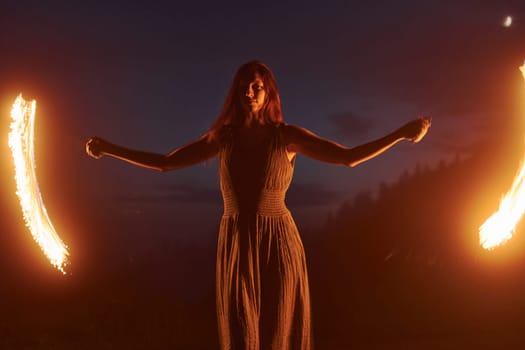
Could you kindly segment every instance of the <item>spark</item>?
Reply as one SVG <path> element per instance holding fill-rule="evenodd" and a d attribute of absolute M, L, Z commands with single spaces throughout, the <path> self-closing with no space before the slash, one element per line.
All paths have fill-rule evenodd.
<path fill-rule="evenodd" d="M 10 131 L 8 140 L 14 163 L 16 185 L 24 220 L 32 235 L 52 265 L 65 274 L 64 268 L 67 263 L 68 249 L 56 232 L 45 208 L 39 188 L 35 171 L 34 148 L 34 127 L 36 104 L 35 100 L 29 102 L 24 100 L 21 94 L 16 99 L 12 107 Z"/>

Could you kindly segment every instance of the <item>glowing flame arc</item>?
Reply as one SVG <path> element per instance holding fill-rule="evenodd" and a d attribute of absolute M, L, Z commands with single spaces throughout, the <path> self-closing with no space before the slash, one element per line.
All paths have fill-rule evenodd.
<path fill-rule="evenodd" d="M 67 263 L 68 250 L 56 232 L 49 218 L 40 193 L 35 171 L 34 148 L 34 126 L 36 101 L 26 102 L 20 94 L 14 102 L 11 114 L 12 121 L 10 126 L 9 143 L 13 158 L 15 170 L 15 178 L 17 189 L 17 194 L 19 198 L 25 222 L 33 237 L 49 260 L 51 264 L 65 274 L 64 268 Z"/>
<path fill-rule="evenodd" d="M 522 162 L 521 168 L 515 178 L 512 186 L 510 190 L 502 199 L 498 210 L 483 223 L 480 228 L 480 244 L 486 249 L 492 249 L 502 244 L 511 239 L 516 226 L 525 212 L 525 157 Z M 519 68 L 525 80 L 525 63 Z"/>

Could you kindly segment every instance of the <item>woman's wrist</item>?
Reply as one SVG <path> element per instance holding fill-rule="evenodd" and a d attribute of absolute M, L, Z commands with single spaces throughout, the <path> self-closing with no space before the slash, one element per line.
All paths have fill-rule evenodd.
<path fill-rule="evenodd" d="M 403 127 L 401 127 L 393 132 L 392 135 L 394 139 L 394 142 L 405 140 L 409 140 L 409 139 L 406 135 L 403 129 Z"/>

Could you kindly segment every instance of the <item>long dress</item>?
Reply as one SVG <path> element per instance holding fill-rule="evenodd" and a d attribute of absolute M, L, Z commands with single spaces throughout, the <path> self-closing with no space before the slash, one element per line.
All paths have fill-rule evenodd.
<path fill-rule="evenodd" d="M 307 350 L 311 348 L 310 311 L 310 301 L 304 249 L 295 223 L 285 204 L 285 194 L 292 180 L 294 163 L 288 159 L 282 133 L 282 125 L 269 125 L 262 139 L 249 142 L 233 127 L 225 126 L 220 134 L 219 166 L 220 186 L 224 203 L 224 210 L 219 233 L 216 272 L 216 299 L 221 350 Z"/>

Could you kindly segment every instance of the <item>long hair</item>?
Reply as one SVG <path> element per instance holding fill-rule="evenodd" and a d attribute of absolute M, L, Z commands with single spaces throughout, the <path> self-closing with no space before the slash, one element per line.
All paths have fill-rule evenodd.
<path fill-rule="evenodd" d="M 222 126 L 230 124 L 235 124 L 242 123 L 245 113 L 242 107 L 242 100 L 244 91 L 241 91 L 241 82 L 249 81 L 257 74 L 262 79 L 266 96 L 261 112 L 265 122 L 271 124 L 276 124 L 283 121 L 280 98 L 275 78 L 273 74 L 267 65 L 259 61 L 254 60 L 247 62 L 240 66 L 234 76 L 224 104 L 221 112 L 216 120 L 210 130 L 211 135 L 215 136 Z"/>

